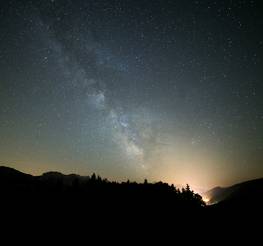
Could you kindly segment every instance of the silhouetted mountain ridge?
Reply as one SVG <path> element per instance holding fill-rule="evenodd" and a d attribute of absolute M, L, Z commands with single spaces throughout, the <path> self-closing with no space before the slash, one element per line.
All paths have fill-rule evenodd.
<path fill-rule="evenodd" d="M 205 197 L 209 197 L 211 204 L 217 203 L 212 206 L 205 206 L 201 196 L 193 192 L 188 185 L 181 189 L 163 182 L 149 183 L 146 179 L 143 183 L 131 182 L 119 182 L 109 181 L 95 174 L 88 176 L 82 176 L 74 174 L 70 174 L 66 175 L 59 172 L 52 171 L 44 173 L 39 176 L 33 176 L 8 167 L 0 167 L 0 194 L 3 202 L 9 206 L 11 202 L 21 204 L 21 201 L 29 207 L 33 204 L 37 203 L 42 206 L 49 207 L 57 206 L 58 207 L 64 206 L 82 211 L 92 207 L 95 211 L 100 208 L 107 211 L 111 208 L 128 211 L 130 209 L 141 211 L 145 211 L 146 208 L 150 208 L 156 211 L 164 211 L 172 213 L 183 210 L 200 211 L 207 208 L 209 211 L 219 213 L 225 211 L 226 206 L 235 210 L 246 206 L 256 211 L 263 203 L 263 178 L 255 180 L 251 180 L 228 187 L 216 187 L 205 193 Z"/>
<path fill-rule="evenodd" d="M 40 201 L 44 203 L 52 201 L 53 204 L 73 204 L 82 207 L 98 207 L 103 206 L 104 208 L 113 207 L 115 208 L 120 206 L 129 207 L 133 204 L 133 208 L 146 208 L 150 206 L 156 208 L 165 206 L 170 207 L 177 207 L 183 209 L 189 208 L 196 209 L 203 208 L 205 205 L 200 195 L 192 191 L 188 185 L 180 190 L 174 186 L 160 181 L 155 183 L 149 183 L 146 179 L 143 183 L 131 182 L 119 182 L 109 181 L 95 174 L 88 176 L 83 176 L 72 174 L 67 175 L 57 172 L 47 172 L 39 176 L 28 175 L 11 168 L 4 167 L 0 169 L 0 176 L 5 177 L 2 181 L 0 187 L 1 194 L 6 197 L 18 200 L 23 199 L 23 201 Z"/>
<path fill-rule="evenodd" d="M 6 183 L 10 182 L 11 183 L 20 183 L 32 181 L 34 177 L 32 175 L 28 174 L 26 174 L 17 170 L 13 168 L 2 166 L 0 166 L 0 183 Z"/>
<path fill-rule="evenodd" d="M 208 191 L 203 195 L 208 198 L 209 198 L 209 202 L 210 204 L 221 203 L 238 203 L 242 205 L 242 204 L 255 203 L 262 203 L 263 197 L 263 178 L 258 178 L 260 179 L 251 180 L 243 182 L 233 185 L 229 187 L 216 187 Z"/>
<path fill-rule="evenodd" d="M 66 175 L 59 172 L 54 171 L 44 172 L 41 176 L 38 176 L 38 179 L 42 181 L 57 183 L 55 182 L 61 182 L 65 185 L 72 185 L 75 180 L 79 180 L 80 182 L 83 180 L 87 179 L 89 177 L 82 176 L 75 174 L 70 174 Z"/>

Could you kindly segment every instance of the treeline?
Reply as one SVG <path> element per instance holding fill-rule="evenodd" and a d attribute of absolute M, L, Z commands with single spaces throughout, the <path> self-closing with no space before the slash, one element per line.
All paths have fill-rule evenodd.
<path fill-rule="evenodd" d="M 64 175 L 57 172 L 49 172 L 39 176 L 33 176 L 19 172 L 13 169 L 2 169 L 0 171 L 0 191 L 2 196 L 11 197 L 16 199 L 41 201 L 46 202 L 51 201 L 54 203 L 62 201 L 68 203 L 77 203 L 89 206 L 100 206 L 104 205 L 109 206 L 113 205 L 124 206 L 137 206 L 164 207 L 197 208 L 203 208 L 205 205 L 200 195 L 193 192 L 188 184 L 183 189 L 179 189 L 172 185 L 162 182 L 151 183 L 146 180 L 142 183 L 132 182 L 116 182 L 101 178 L 100 176 L 93 174 L 90 176 L 81 176 L 73 174 L 69 175 Z"/>

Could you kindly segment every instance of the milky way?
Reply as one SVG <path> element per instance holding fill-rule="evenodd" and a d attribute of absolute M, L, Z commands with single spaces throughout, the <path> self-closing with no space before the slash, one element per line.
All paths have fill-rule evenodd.
<path fill-rule="evenodd" d="M 57 86 L 61 86 L 60 93 L 65 94 L 80 90 L 75 99 L 71 94 L 70 99 L 77 100 L 79 105 L 76 107 L 83 107 L 86 113 L 80 117 L 85 120 L 85 114 L 88 117 L 89 110 L 94 111 L 99 121 L 103 122 L 100 128 L 110 132 L 111 138 L 114 144 L 118 146 L 127 159 L 131 161 L 131 165 L 139 165 L 142 169 L 147 168 L 144 159 L 145 154 L 144 143 L 148 139 L 152 137 L 151 132 L 151 119 L 141 112 L 132 113 L 125 111 L 121 101 L 117 100 L 108 92 L 109 88 L 107 88 L 108 78 L 107 73 L 116 72 L 123 72 L 119 64 L 115 61 L 114 56 L 109 54 L 100 47 L 93 43 L 89 35 L 81 35 L 76 45 L 71 46 L 69 51 L 63 48 L 67 45 L 55 39 L 52 39 L 52 35 L 48 35 L 51 27 L 46 25 L 41 21 L 41 25 L 46 29 L 47 34 L 43 41 L 53 49 L 53 53 L 57 58 L 57 67 L 61 68 L 61 71 L 64 77 Z M 88 61 L 93 70 L 87 69 L 86 64 L 82 64 L 78 59 L 80 57 L 74 57 L 75 53 L 71 54 L 72 50 L 78 49 L 80 54 L 86 59 L 91 55 L 94 60 Z M 89 131 L 88 125 L 84 125 L 82 131 Z M 100 70 L 104 73 L 106 69 L 106 74 L 101 78 Z M 106 134 L 103 130 L 101 135 Z M 121 79 L 118 83 L 122 83 Z"/>

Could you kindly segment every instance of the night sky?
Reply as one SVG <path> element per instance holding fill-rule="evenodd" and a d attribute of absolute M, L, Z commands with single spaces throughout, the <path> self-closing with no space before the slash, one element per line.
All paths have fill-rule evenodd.
<path fill-rule="evenodd" d="M 65 0 L 21 1 L 5 0 L 0 2 L 0 164 L 10 166 L 35 175 L 50 170 L 87 175 L 95 172 L 112 180 L 132 180 L 141 181 L 145 178 L 151 181 L 163 181 L 176 184 L 188 184 L 201 189 L 206 189 L 219 185 L 226 185 L 263 176 L 263 9 L 261 0 L 220 0 L 216 1 L 196 0 L 191 1 L 167 0 Z"/>

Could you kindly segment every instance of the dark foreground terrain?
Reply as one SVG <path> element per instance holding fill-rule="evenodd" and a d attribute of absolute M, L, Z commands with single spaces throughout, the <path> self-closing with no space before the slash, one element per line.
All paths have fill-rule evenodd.
<path fill-rule="evenodd" d="M 249 206 L 251 203 L 254 206 L 258 205 L 262 205 L 263 189 L 263 178 L 259 179 L 251 180 L 241 183 L 239 183 L 229 187 L 216 187 L 208 191 L 204 194 L 205 196 L 210 198 L 209 200 L 209 204 L 217 204 L 221 206 L 225 205 L 226 206 L 237 206 L 238 204 L 241 206 Z"/>
<path fill-rule="evenodd" d="M 73 174 L 66 175 L 56 172 L 47 172 L 40 176 L 34 176 L 20 172 L 14 169 L 6 167 L 0 167 L 0 190 L 3 204 L 9 205 L 12 200 L 14 206 L 18 207 L 31 205 L 33 203 L 40 205 L 45 204 L 48 209 L 61 204 L 65 207 L 77 208 L 77 211 L 92 207 L 95 209 L 107 210 L 109 208 L 119 211 L 132 206 L 134 209 L 143 211 L 151 208 L 159 209 L 163 207 L 166 210 L 171 210 L 175 208 L 189 210 L 201 211 L 205 206 L 201 196 L 193 192 L 188 185 L 184 189 L 180 190 L 173 186 L 163 182 L 149 183 L 145 179 L 144 183 L 138 183 L 129 181 L 120 183 L 116 182 L 111 182 L 94 174 L 91 176 L 81 176 Z"/>
<path fill-rule="evenodd" d="M 256 224 L 262 220 L 263 190 L 263 184 L 262 179 L 245 183 L 240 185 L 217 203 L 213 205 L 206 205 L 199 194 L 194 193 L 188 185 L 181 190 L 164 182 L 148 183 L 146 179 L 144 183 L 126 182 L 119 183 L 112 182 L 95 175 L 85 177 L 72 174 L 67 176 L 57 172 L 49 172 L 39 176 L 32 176 L 7 167 L 0 167 L 0 183 L 1 213 L 2 219 L 6 217 L 5 223 L 16 225 L 29 220 L 32 225 L 46 222 L 51 226 L 59 224 L 74 226 L 81 222 L 90 227 L 96 221 L 99 226 L 112 227 L 115 223 L 124 228 L 134 223 L 141 227 L 161 227 L 168 223 L 175 226 L 185 225 L 202 228 L 203 224 L 207 226 L 223 223 L 228 226 L 234 225 L 237 221 L 248 219 Z M 210 199 L 216 199 L 217 192 L 210 191 Z"/>

